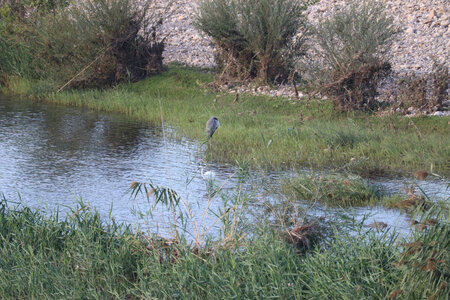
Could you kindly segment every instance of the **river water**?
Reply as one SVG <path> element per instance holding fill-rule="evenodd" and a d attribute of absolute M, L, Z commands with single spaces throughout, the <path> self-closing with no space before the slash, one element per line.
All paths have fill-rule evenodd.
<path fill-rule="evenodd" d="M 233 166 L 208 165 L 202 160 L 204 148 L 196 141 L 164 138 L 161 130 L 119 114 L 93 112 L 88 110 L 16 99 L 0 96 L 0 191 L 7 200 L 51 212 L 57 209 L 68 213 L 80 200 L 94 208 L 104 217 L 131 224 L 138 224 L 162 231 L 167 230 L 167 220 L 171 215 L 166 208 L 156 207 L 144 197 L 132 198 L 129 188 L 132 181 L 151 182 L 155 185 L 169 187 L 175 190 L 207 227 L 215 224 L 216 217 L 204 218 L 205 210 L 217 211 L 223 204 L 221 197 L 210 198 L 210 184 L 201 177 L 201 166 L 216 173 L 216 187 L 224 184 L 224 190 L 231 193 L 239 184 Z M 402 231 L 408 230 L 407 217 L 400 211 L 381 208 L 356 208 L 351 210 L 333 210 L 332 213 L 347 213 L 360 217 L 369 214 L 366 222 L 384 222 Z M 257 199 L 268 201 L 273 196 L 263 191 L 262 186 L 276 185 L 280 177 L 285 176 L 288 172 L 270 172 L 254 172 L 242 185 L 244 192 Z M 439 199 L 448 199 L 447 180 L 415 182 L 432 197 Z M 384 186 L 386 190 L 398 191 L 414 181 L 407 179 L 394 180 L 377 179 L 376 183 Z M 152 213 L 152 218 L 137 215 L 135 211 Z M 329 214 L 329 211 L 318 210 L 318 214 Z"/>

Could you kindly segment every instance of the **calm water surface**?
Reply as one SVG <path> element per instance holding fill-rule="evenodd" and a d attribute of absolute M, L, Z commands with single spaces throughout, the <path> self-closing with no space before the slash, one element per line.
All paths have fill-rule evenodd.
<path fill-rule="evenodd" d="M 133 181 L 148 182 L 172 188 L 178 192 L 182 198 L 191 203 L 194 214 L 201 215 L 205 209 L 208 201 L 208 184 L 201 177 L 199 167 L 204 166 L 217 173 L 216 182 L 220 185 L 228 179 L 234 171 L 232 167 L 212 165 L 206 166 L 202 159 L 203 153 L 199 143 L 184 139 L 180 140 L 163 139 L 161 128 L 155 128 L 121 115 L 94 112 L 77 108 L 65 107 L 9 98 L 0 96 L 0 191 L 8 200 L 17 201 L 34 208 L 43 208 L 49 211 L 57 209 L 68 211 L 68 207 L 73 208 L 80 199 L 94 207 L 106 218 L 110 215 L 118 221 L 134 224 L 147 224 L 141 217 L 134 215 L 133 210 L 146 211 L 152 206 L 141 197 L 135 200 L 130 199 L 129 185 Z M 406 216 L 397 210 L 388 210 L 381 208 L 360 208 L 350 212 L 359 216 L 370 213 L 369 221 L 382 221 L 403 230 L 407 229 Z M 266 200 L 271 196 L 263 192 L 262 186 L 269 186 L 288 173 L 261 173 L 252 174 L 251 181 L 245 182 L 245 189 L 255 197 Z M 444 199 L 449 196 L 446 188 L 447 180 L 419 182 L 420 186 L 434 197 Z M 377 180 L 377 182 L 394 191 L 401 189 L 412 180 Z M 153 210 L 153 215 L 158 223 L 163 224 L 168 214 L 163 208 Z M 224 187 L 231 190 L 237 185 L 237 180 L 234 176 Z M 212 203 L 210 208 L 215 211 L 222 204 L 218 196 Z"/>

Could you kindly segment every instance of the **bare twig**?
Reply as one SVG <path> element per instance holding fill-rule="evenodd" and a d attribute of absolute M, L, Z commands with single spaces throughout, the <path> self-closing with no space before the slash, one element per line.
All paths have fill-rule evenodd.
<path fill-rule="evenodd" d="M 77 77 L 87 70 L 90 66 L 96 62 L 100 57 L 104 55 L 105 52 L 104 52 L 97 57 L 90 63 L 85 67 L 78 73 L 67 82 L 61 87 L 58 89 L 56 93 L 58 93 L 62 90 L 71 82 Z"/>

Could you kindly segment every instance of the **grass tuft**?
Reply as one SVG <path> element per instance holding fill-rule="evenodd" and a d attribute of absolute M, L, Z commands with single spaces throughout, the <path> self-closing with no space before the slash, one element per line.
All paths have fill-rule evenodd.
<path fill-rule="evenodd" d="M 281 188 L 282 193 L 295 200 L 299 199 L 311 202 L 319 202 L 328 206 L 338 206 L 343 207 L 354 206 L 375 205 L 379 203 L 382 196 L 380 189 L 376 186 L 368 184 L 367 182 L 358 176 L 330 175 L 301 175 L 291 179 L 286 179 L 282 181 Z"/>

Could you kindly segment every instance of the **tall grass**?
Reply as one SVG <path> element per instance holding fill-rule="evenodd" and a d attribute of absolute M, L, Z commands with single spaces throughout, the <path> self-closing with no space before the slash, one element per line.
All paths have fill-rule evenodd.
<path fill-rule="evenodd" d="M 314 299 L 321 298 L 358 299 L 386 298 L 395 294 L 404 299 L 428 298 L 445 299 L 450 290 L 448 285 L 449 237 L 448 211 L 430 211 L 418 221 L 428 226 L 424 231 L 417 231 L 406 241 L 399 240 L 389 232 L 380 235 L 377 231 L 354 224 L 351 233 L 342 228 L 335 228 L 332 236 L 308 251 L 307 256 L 298 252 L 289 244 L 285 242 L 267 226 L 260 224 L 251 236 L 239 241 L 239 247 L 220 247 L 220 240 L 210 244 L 205 248 L 195 250 L 183 243 L 175 243 L 133 230 L 129 226 L 99 219 L 99 215 L 82 204 L 73 210 L 72 214 L 64 218 L 55 214 L 47 216 L 42 212 L 23 207 L 14 207 L 3 199 L 0 203 L 0 293 L 3 299 L 32 298 L 194 298 L 291 298 Z"/>
<path fill-rule="evenodd" d="M 133 84 L 125 84 L 106 91 L 88 90 L 70 90 L 55 94 L 44 93 L 39 95 L 54 103 L 85 107 L 96 110 L 120 112 L 159 126 L 161 121 L 160 102 L 164 121 L 178 129 L 176 135 L 204 140 L 204 123 L 213 115 L 217 116 L 221 124 L 206 152 L 206 158 L 211 161 L 220 162 L 241 162 L 253 167 L 261 167 L 269 169 L 286 169 L 298 166 L 336 168 L 364 175 L 412 174 L 416 170 L 428 170 L 432 163 L 435 174 L 449 175 L 447 158 L 450 154 L 449 140 L 442 137 L 449 135 L 448 118 L 428 117 L 405 118 L 400 116 L 390 116 L 380 117 L 361 112 L 346 114 L 335 111 L 331 102 L 311 100 L 289 101 L 285 99 L 259 96 L 241 95 L 238 103 L 233 102 L 233 96 L 210 91 L 207 86 L 213 79 L 211 74 L 178 67 L 171 67 L 167 72 Z M 23 88 L 42 85 L 42 83 L 18 84 L 25 80 L 15 78 L 16 86 L 21 88 L 20 92 L 33 97 L 40 94 Z M 13 86 L 8 92 L 15 92 Z"/>
<path fill-rule="evenodd" d="M 331 175 L 324 175 L 322 176 L 314 174 L 309 175 L 300 175 L 290 179 L 286 179 L 282 181 L 281 188 L 283 194 L 295 200 L 303 200 L 311 202 L 319 202 L 328 206 L 335 207 L 361 206 L 370 205 L 375 205 L 379 204 L 382 197 L 381 191 L 378 187 L 371 185 L 361 178 L 357 176 Z"/>
<path fill-rule="evenodd" d="M 305 32 L 304 18 L 301 12 L 313 1 L 271 0 L 250 0 L 244 1 L 204 0 L 199 3 L 198 12 L 195 16 L 195 23 L 196 27 L 211 37 L 218 48 L 217 60 L 222 73 L 238 79 L 256 78 L 262 85 L 279 77 L 286 79 L 289 72 L 286 52 L 288 52 L 290 45 L 295 44 L 294 37 L 297 31 Z M 303 40 L 299 38 L 296 47 L 301 48 Z"/>
<path fill-rule="evenodd" d="M 0 76 L 10 75 L 23 76 L 28 75 L 29 71 L 28 67 L 30 60 L 29 51 L 22 45 L 15 42 L 5 37 L 0 34 Z M 5 80 L 0 80 L 0 84 L 5 84 Z"/>
<path fill-rule="evenodd" d="M 213 178 L 205 181 L 207 188 L 208 197 L 206 202 L 204 199 L 187 199 L 179 196 L 177 192 L 171 188 L 156 186 L 152 183 L 148 183 L 132 182 L 130 188 L 133 199 L 143 196 L 149 203 L 153 203 L 151 207 L 145 214 L 150 216 L 150 222 L 152 222 L 153 215 L 152 210 L 157 206 L 164 206 L 167 211 L 170 211 L 170 216 L 165 220 L 166 226 L 170 228 L 170 232 L 173 239 L 177 242 L 181 240 L 192 244 L 194 248 L 199 249 L 207 245 L 211 236 L 215 236 L 215 239 L 220 239 L 220 243 L 224 246 L 230 242 L 241 239 L 246 233 L 246 216 L 244 216 L 245 209 L 249 196 L 242 190 L 242 181 L 238 184 L 233 192 L 230 191 L 224 192 L 223 188 L 236 173 L 234 173 L 226 180 L 218 186 Z M 211 209 L 212 204 L 219 201 L 222 205 L 217 205 L 215 210 Z M 246 175 L 237 175 L 241 178 Z M 142 215 L 142 211 L 137 213 Z M 197 215 L 193 212 L 198 211 Z M 152 224 L 158 226 L 160 224 Z"/>
<path fill-rule="evenodd" d="M 20 31 L 20 28 L 16 28 L 17 25 L 15 24 L 17 17 L 14 13 L 14 3 L 4 3 L 4 1 L 0 1 L 0 85 L 5 84 L 7 75 L 25 76 L 28 75 L 28 66 L 31 60 L 28 49 L 20 41 L 15 35 L 15 31 Z"/>

